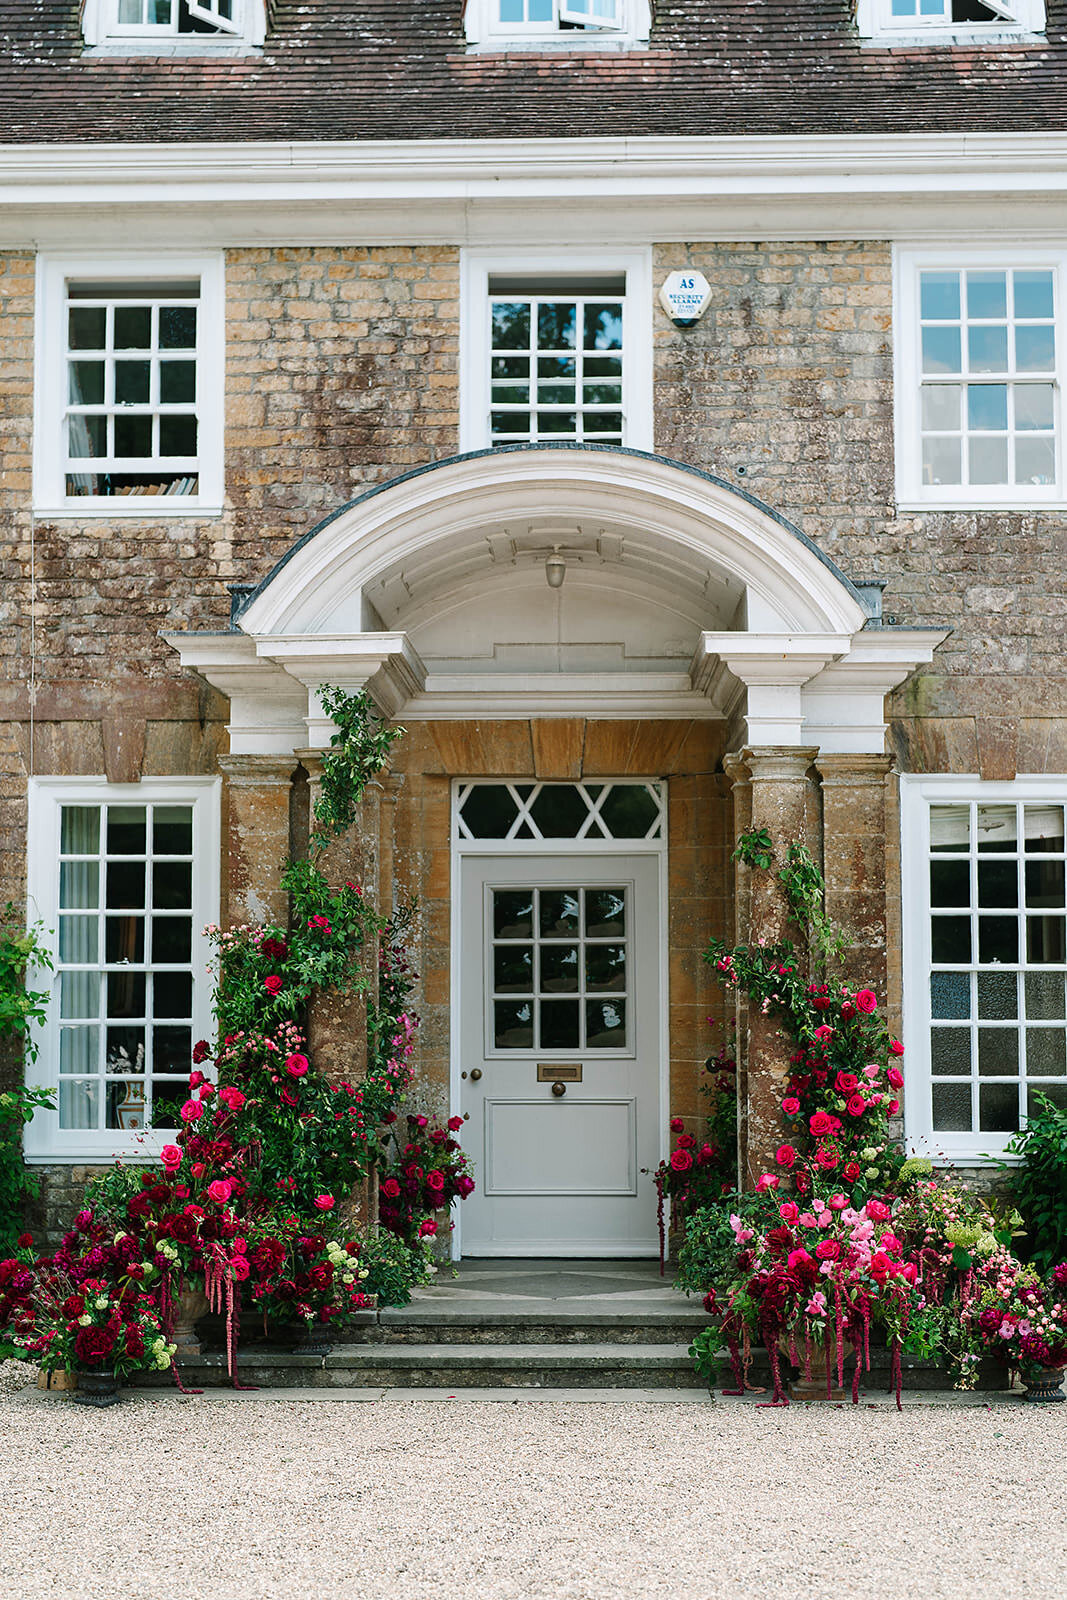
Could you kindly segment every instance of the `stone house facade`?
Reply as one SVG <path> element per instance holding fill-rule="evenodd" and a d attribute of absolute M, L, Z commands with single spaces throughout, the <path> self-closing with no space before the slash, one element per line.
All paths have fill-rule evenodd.
<path fill-rule="evenodd" d="M 458 1243 L 469 1254 L 642 1254 L 655 1250 L 654 1166 L 673 1116 L 697 1121 L 701 1067 L 738 1021 L 701 957 L 709 937 L 775 937 L 785 914 L 774 888 L 730 859 L 741 828 L 806 840 L 825 867 L 830 908 L 857 936 L 847 975 L 884 993 L 908 1063 L 901 1132 L 912 1147 L 983 1173 L 1041 1090 L 1067 1100 L 1064 804 L 1067 800 L 1062 379 L 1067 246 L 1049 222 L 1067 173 L 1062 9 L 950 7 L 935 20 L 892 5 L 790 7 L 536 0 L 304 6 L 107 0 L 26 10 L 4 0 L 0 375 L 4 395 L 0 893 L 54 929 L 60 978 L 37 1069 L 60 1098 L 28 1135 L 54 1226 L 93 1164 L 164 1142 L 151 1117 L 210 1024 L 204 923 L 285 917 L 279 863 L 300 838 L 329 726 L 318 686 L 364 687 L 408 733 L 364 809 L 353 861 L 384 906 L 418 896 L 419 1097 L 432 1110 L 467 1113 L 479 1186 Z M 750 1182 L 773 1150 L 781 1046 L 763 1018 L 741 1019 L 741 1154 Z M 683 281 L 701 313 L 679 316 L 660 292 Z"/>

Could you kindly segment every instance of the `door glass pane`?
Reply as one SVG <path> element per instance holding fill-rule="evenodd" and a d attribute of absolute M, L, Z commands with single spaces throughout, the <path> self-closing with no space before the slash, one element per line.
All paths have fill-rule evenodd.
<path fill-rule="evenodd" d="M 577 992 L 579 985 L 579 972 L 578 949 L 576 945 L 543 945 L 541 952 L 541 990 L 545 993 L 568 993 Z"/>
<path fill-rule="evenodd" d="M 497 890 L 493 892 L 494 912 L 494 931 L 497 938 L 531 938 L 533 931 L 533 890 L 523 890 L 511 891 Z"/>
<path fill-rule="evenodd" d="M 626 987 L 625 947 L 620 945 L 591 945 L 586 947 L 586 987 L 588 992 L 605 991 L 624 991 Z"/>
<path fill-rule="evenodd" d="M 541 1047 L 546 1050 L 559 1049 L 576 1049 L 579 1044 L 579 1001 L 546 1001 L 540 1003 L 540 1019 Z"/>
<path fill-rule="evenodd" d="M 511 1049 L 532 1049 L 534 1041 L 531 1002 L 499 1002 L 494 1003 L 494 1041 L 496 1048 Z"/>
<path fill-rule="evenodd" d="M 587 1048 L 620 1049 L 626 1047 L 626 1001 L 622 999 L 586 1001 Z"/>
<path fill-rule="evenodd" d="M 533 983 L 533 948 L 529 945 L 496 945 L 494 952 L 494 985 L 496 993 L 501 994 L 531 992 Z"/>
<path fill-rule="evenodd" d="M 518 813 L 516 802 L 504 784 L 475 785 L 462 803 L 459 814 L 473 838 L 505 838 Z"/>
<path fill-rule="evenodd" d="M 589 889 L 585 896 L 586 932 L 588 938 L 620 936 L 625 935 L 625 892 L 621 889 Z"/>
<path fill-rule="evenodd" d="M 539 897 L 539 926 L 542 937 L 572 934 L 579 932 L 579 899 L 577 890 L 541 890 Z"/>

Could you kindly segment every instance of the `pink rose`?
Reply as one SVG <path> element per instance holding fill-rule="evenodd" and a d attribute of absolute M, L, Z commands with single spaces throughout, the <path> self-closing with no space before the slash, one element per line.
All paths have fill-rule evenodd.
<path fill-rule="evenodd" d="M 203 1115 L 204 1107 L 197 1101 L 189 1100 L 181 1108 L 181 1117 L 184 1122 L 194 1122 L 200 1119 Z"/>
<path fill-rule="evenodd" d="M 235 1112 L 240 1110 L 245 1103 L 246 1098 L 242 1091 L 233 1086 L 227 1086 L 220 1090 L 219 1097 L 229 1109 Z"/>
<path fill-rule="evenodd" d="M 785 1115 L 792 1116 L 798 1114 L 800 1110 L 800 1101 L 794 1097 L 787 1097 L 782 1102 L 782 1110 Z"/>
<path fill-rule="evenodd" d="M 250 1274 L 250 1268 L 247 1258 L 242 1254 L 235 1254 L 230 1261 L 230 1270 L 233 1277 L 236 1281 L 246 1281 Z"/>
<path fill-rule="evenodd" d="M 787 1169 L 791 1169 L 794 1165 L 796 1158 L 796 1151 L 791 1145 L 783 1144 L 776 1149 L 775 1160 L 778 1165 Z"/>
<path fill-rule="evenodd" d="M 829 1198 L 828 1204 L 831 1209 L 835 1211 L 841 1211 L 847 1208 L 849 1204 L 849 1200 L 847 1196 L 842 1193 L 836 1193 Z"/>
<path fill-rule="evenodd" d="M 903 1087 L 904 1080 L 903 1075 L 899 1068 L 895 1067 L 890 1067 L 887 1072 L 887 1080 L 890 1086 L 895 1089 L 899 1089 Z"/>
<path fill-rule="evenodd" d="M 445 1179 L 443 1173 L 436 1169 L 431 1169 L 426 1175 L 425 1181 L 428 1187 L 437 1193 L 443 1192 L 445 1185 Z"/>
<path fill-rule="evenodd" d="M 849 1115 L 853 1117 L 857 1117 L 862 1116 L 868 1106 L 862 1095 L 855 1094 L 847 1101 L 846 1110 Z"/>
<path fill-rule="evenodd" d="M 783 1221 L 791 1224 L 796 1222 L 799 1212 L 796 1202 L 788 1201 L 782 1203 L 779 1207 L 779 1214 Z"/>
<path fill-rule="evenodd" d="M 216 1179 L 208 1185 L 207 1192 L 210 1198 L 218 1204 L 224 1204 L 229 1201 L 234 1187 L 232 1180 Z"/>
<path fill-rule="evenodd" d="M 822 1138 L 832 1132 L 834 1124 L 832 1118 L 825 1111 L 817 1111 L 809 1120 L 809 1129 L 813 1137 Z"/>
<path fill-rule="evenodd" d="M 308 1059 L 304 1055 L 294 1053 L 286 1059 L 286 1070 L 290 1076 L 299 1078 L 307 1074 L 309 1067 Z"/>
<path fill-rule="evenodd" d="M 436 1222 L 431 1219 L 426 1219 L 420 1224 L 419 1231 L 420 1237 L 426 1237 L 435 1235 L 438 1230 Z"/>
<path fill-rule="evenodd" d="M 820 1260 L 831 1261 L 839 1259 L 841 1254 L 841 1246 L 836 1240 L 821 1240 L 815 1247 L 815 1254 Z"/>
<path fill-rule="evenodd" d="M 161 1153 L 161 1160 L 164 1166 L 168 1169 L 168 1173 L 180 1166 L 182 1158 L 182 1152 L 180 1148 L 172 1143 L 163 1146 Z"/>
<path fill-rule="evenodd" d="M 891 1208 L 880 1200 L 873 1198 L 867 1201 L 865 1209 L 868 1217 L 874 1221 L 888 1221 L 891 1215 Z"/>
<path fill-rule="evenodd" d="M 864 989 L 857 992 L 855 999 L 855 1003 L 859 1010 L 868 1014 L 873 1013 L 877 1007 L 877 997 L 871 989 Z"/>
<path fill-rule="evenodd" d="M 757 1181 L 756 1188 L 757 1192 L 763 1192 L 769 1189 L 778 1189 L 781 1180 L 777 1174 L 773 1174 L 763 1173 Z"/>
<path fill-rule="evenodd" d="M 281 977 L 272 973 L 264 979 L 264 988 L 273 996 L 278 994 L 281 990 L 283 986 L 283 981 Z"/>
<path fill-rule="evenodd" d="M 831 1026 L 823 1024 L 818 1027 L 814 1030 L 814 1037 L 822 1041 L 826 1041 L 833 1037 L 834 1030 Z"/>
<path fill-rule="evenodd" d="M 397 1198 L 400 1194 L 400 1186 L 398 1182 L 395 1178 L 388 1178 L 382 1183 L 381 1188 L 383 1195 L 389 1198 Z"/>
<path fill-rule="evenodd" d="M 314 1198 L 314 1206 L 321 1211 L 327 1211 L 332 1210 L 335 1204 L 334 1196 L 327 1194 L 320 1194 Z"/>
<path fill-rule="evenodd" d="M 817 1225 L 817 1221 L 815 1215 L 810 1212 L 801 1212 L 798 1217 L 798 1225 L 807 1229 L 814 1229 Z"/>
<path fill-rule="evenodd" d="M 887 1111 L 890 1116 L 894 1116 L 899 1112 L 900 1106 L 899 1100 L 895 1099 L 889 1102 L 887 1106 Z"/>
<path fill-rule="evenodd" d="M 855 1074 L 842 1071 L 837 1074 L 835 1085 L 839 1092 L 847 1097 L 853 1094 L 858 1087 L 859 1080 Z"/>

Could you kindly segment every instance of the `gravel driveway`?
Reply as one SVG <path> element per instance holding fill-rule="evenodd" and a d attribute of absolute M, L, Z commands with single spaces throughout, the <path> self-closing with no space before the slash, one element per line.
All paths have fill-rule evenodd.
<path fill-rule="evenodd" d="M 186 1399 L 164 1392 L 97 1413 L 26 1389 L 0 1395 L 0 1594 L 26 1600 L 168 1600 L 386 1598 L 393 1600 L 526 1600 L 713 1600 L 745 1596 L 1001 1599 L 1067 1594 L 1064 1485 L 1067 1407 L 917 1405 L 905 1410 L 807 1407 L 773 1411 L 739 1403 L 425 1400 Z M 9 1366 L 7 1388 L 13 1391 L 23 1374 Z"/>

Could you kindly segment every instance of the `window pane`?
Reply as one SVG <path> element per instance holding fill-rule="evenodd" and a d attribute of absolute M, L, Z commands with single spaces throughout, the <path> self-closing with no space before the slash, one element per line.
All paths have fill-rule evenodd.
<path fill-rule="evenodd" d="M 981 907 L 999 908 L 1016 907 L 1018 903 L 1018 874 L 1016 862 L 1012 861 L 980 860 L 978 864 L 978 902 Z"/>
<path fill-rule="evenodd" d="M 575 348 L 577 336 L 577 307 L 573 302 L 541 303 L 538 308 L 538 342 L 540 347 L 547 350 Z"/>
<path fill-rule="evenodd" d="M 971 1009 L 970 976 L 969 972 L 935 972 L 930 976 L 931 999 L 931 1016 L 936 1019 L 951 1020 L 963 1020 L 969 1018 Z"/>
<path fill-rule="evenodd" d="M 114 420 L 114 453 L 117 458 L 149 458 L 152 454 L 152 416 L 129 416 L 117 415 Z"/>
<path fill-rule="evenodd" d="M 933 1028 L 931 1035 L 931 1071 L 934 1076 L 970 1077 L 971 1069 L 971 1036 L 969 1028 Z"/>
<path fill-rule="evenodd" d="M 1064 1029 L 1060 1028 L 1028 1028 L 1026 1036 L 1027 1072 L 1029 1076 L 1067 1076 L 1067 1036 Z"/>
<path fill-rule="evenodd" d="M 160 400 L 164 403 L 194 402 L 196 395 L 196 365 L 194 361 L 163 361 L 160 365 Z"/>
<path fill-rule="evenodd" d="M 184 1073 L 189 1071 L 192 1051 L 192 1034 L 189 1026 L 181 1027 L 165 1026 L 155 1028 L 153 1036 L 153 1054 L 154 1070 L 161 1073 Z"/>
<path fill-rule="evenodd" d="M 494 909 L 494 931 L 497 938 L 523 938 L 528 939 L 532 936 L 533 902 L 532 890 L 501 891 L 497 890 L 493 893 Z"/>
<path fill-rule="evenodd" d="M 633 838 L 645 838 L 660 812 L 656 799 L 644 785 L 618 785 L 612 787 L 601 808 L 600 815 L 611 836 L 618 839 Z"/>
<path fill-rule="evenodd" d="M 492 345 L 494 349 L 528 349 L 530 344 L 530 307 L 528 302 L 495 303 L 492 308 Z"/>
<path fill-rule="evenodd" d="M 1003 271 L 969 271 L 967 275 L 967 300 L 968 318 L 975 319 L 1005 318 L 1007 314 L 1007 274 Z"/>
<path fill-rule="evenodd" d="M 1067 1085 L 1041 1082 L 1027 1086 L 1027 1116 L 1032 1117 L 1038 1114 L 1041 1100 L 1047 1100 L 1059 1109 L 1067 1109 Z"/>
<path fill-rule="evenodd" d="M 130 1080 L 110 1083 L 106 1086 L 106 1126 L 111 1129 L 132 1131 L 145 1128 L 147 1111 L 145 1085 L 143 1080 Z"/>
<path fill-rule="evenodd" d="M 62 854 L 96 854 L 99 849 L 100 807 L 63 806 L 61 810 L 61 836 L 60 849 Z"/>
<path fill-rule="evenodd" d="M 159 313 L 159 345 L 161 349 L 195 349 L 197 312 L 195 307 L 184 307 L 162 306 Z"/>
<path fill-rule="evenodd" d="M 1025 847 L 1027 853 L 1064 853 L 1064 815 L 1062 806 L 1027 806 L 1024 811 Z"/>
<path fill-rule="evenodd" d="M 1022 325 L 1015 328 L 1016 367 L 1020 371 L 1053 371 L 1055 363 L 1055 350 L 1054 331 L 1052 326 L 1032 325 Z"/>
<path fill-rule="evenodd" d="M 962 367 L 960 327 L 931 325 L 923 327 L 921 336 L 922 350 L 922 369 L 924 373 L 959 373 Z"/>
<path fill-rule="evenodd" d="M 460 808 L 460 816 L 474 838 L 505 838 L 518 813 L 518 808 L 512 796 L 504 785 L 498 784 L 474 785 Z"/>
<path fill-rule="evenodd" d="M 520 1002 L 499 1002 L 494 1002 L 494 1043 L 497 1048 L 520 1049 L 533 1049 L 532 1003 L 528 1001 Z"/>
<path fill-rule="evenodd" d="M 1015 405 L 1015 427 L 1021 430 L 1040 429 L 1052 429 L 1054 422 L 1054 387 L 1050 384 L 1017 384 L 1014 389 Z"/>
<path fill-rule="evenodd" d="M 982 916 L 979 920 L 979 961 L 983 963 L 1014 963 L 1018 961 L 1018 923 L 1016 917 Z"/>
<path fill-rule="evenodd" d="M 133 306 L 117 305 L 114 310 L 114 344 L 116 349 L 151 349 L 151 308 L 147 306 Z"/>
<path fill-rule="evenodd" d="M 107 808 L 106 850 L 108 855 L 144 855 L 146 847 L 146 812 L 144 806 L 120 806 L 112 805 Z"/>
<path fill-rule="evenodd" d="M 63 1074 L 94 1073 L 98 1070 L 100 1029 L 96 1026 L 60 1029 L 59 1073 Z"/>
<path fill-rule="evenodd" d="M 69 364 L 69 399 L 72 404 L 81 405 L 101 404 L 104 399 L 104 381 L 105 367 L 103 362 L 74 361 Z"/>
<path fill-rule="evenodd" d="M 189 918 L 167 917 L 152 917 L 152 961 L 156 964 L 181 964 L 191 961 L 191 923 Z"/>
<path fill-rule="evenodd" d="M 532 803 L 530 813 L 542 836 L 546 838 L 572 838 L 576 836 L 589 815 L 589 807 L 580 789 L 573 785 L 551 784 L 543 788 Z"/>
<path fill-rule="evenodd" d="M 626 1047 L 626 1002 L 620 999 L 586 1002 L 587 1049 L 621 1049 Z"/>
<path fill-rule="evenodd" d="M 951 964 L 968 963 L 972 960 L 971 922 L 969 917 L 939 917 L 932 918 L 932 959 L 937 964 Z"/>
<path fill-rule="evenodd" d="M 937 431 L 959 430 L 961 423 L 961 387 L 957 385 L 935 384 L 924 386 L 921 393 L 922 405 L 922 426 L 924 430 Z"/>
<path fill-rule="evenodd" d="M 165 862 L 154 864 L 152 877 L 153 889 L 153 905 L 155 909 L 189 909 L 192 902 L 192 864 L 188 862 Z"/>
<path fill-rule="evenodd" d="M 1053 288 L 1053 274 L 1050 269 L 1016 270 L 1014 274 L 1014 315 L 1023 319 L 1052 318 L 1054 313 Z"/>
<path fill-rule="evenodd" d="M 962 448 L 958 438 L 931 438 L 923 438 L 922 449 L 923 481 L 928 485 L 957 484 L 962 483 Z"/>
<path fill-rule="evenodd" d="M 930 845 L 932 853 L 954 852 L 965 853 L 969 850 L 970 828 L 970 810 L 968 805 L 932 806 L 930 810 Z"/>
<path fill-rule="evenodd" d="M 1008 367 L 1007 327 L 974 325 L 968 327 L 968 349 L 969 371 L 974 372 L 1002 372 Z"/>
<path fill-rule="evenodd" d="M 146 976 L 144 972 L 128 970 L 108 973 L 107 978 L 107 1016 L 111 1019 L 144 1019 L 146 1003 Z"/>
<path fill-rule="evenodd" d="M 140 861 L 113 861 L 107 862 L 106 883 L 106 904 L 109 909 L 143 909 L 145 905 L 145 864 Z"/>
<path fill-rule="evenodd" d="M 540 1044 L 542 1049 L 576 1049 L 579 1044 L 579 1001 L 551 1001 L 540 1002 Z"/>
<path fill-rule="evenodd" d="M 622 307 L 620 303 L 609 304 L 587 304 L 584 313 L 584 348 L 600 350 L 622 349 Z"/>
<path fill-rule="evenodd" d="M 936 1084 L 932 1085 L 933 1119 L 933 1129 L 940 1132 L 955 1132 L 970 1131 L 972 1126 L 971 1091 L 970 1084 Z"/>
<path fill-rule="evenodd" d="M 164 457 L 188 457 L 196 455 L 198 426 L 196 416 L 180 414 L 178 415 L 161 415 L 159 422 L 159 454 Z"/>
<path fill-rule="evenodd" d="M 153 810 L 153 850 L 156 855 L 190 855 L 192 851 L 192 808 L 188 806 L 157 806 Z"/>
<path fill-rule="evenodd" d="M 494 990 L 500 994 L 533 992 L 533 951 L 530 945 L 497 945 L 494 950 Z"/>
<path fill-rule="evenodd" d="M 1043 916 L 1027 918 L 1027 961 L 1033 964 L 1061 964 L 1067 957 L 1064 934 L 1065 926 L 1063 917 Z"/>
<path fill-rule="evenodd" d="M 971 898 L 969 861 L 964 860 L 933 860 L 930 864 L 930 889 L 931 905 L 937 907 L 969 907 Z"/>
<path fill-rule="evenodd" d="M 572 945 L 544 945 L 540 951 L 541 973 L 540 988 L 543 993 L 573 993 L 579 990 L 579 967 L 577 947 Z"/>
<path fill-rule="evenodd" d="M 1008 448 L 1006 438 L 982 437 L 971 441 L 969 451 L 969 481 L 975 484 L 1004 484 L 1008 482 Z"/>
<path fill-rule="evenodd" d="M 1018 836 L 1016 808 L 1012 805 L 980 805 L 977 810 L 977 848 L 981 854 L 1015 852 L 1018 846 Z"/>
<path fill-rule="evenodd" d="M 78 414 L 68 418 L 68 450 L 71 458 L 78 459 L 101 457 L 108 455 L 107 438 L 107 418 L 103 416 L 87 416 Z"/>
<path fill-rule="evenodd" d="M 577 890 L 541 890 L 539 898 L 539 925 L 541 935 L 550 937 L 577 933 L 579 929 L 579 902 Z"/>
<path fill-rule="evenodd" d="M 61 1081 L 59 1087 L 59 1121 L 61 1129 L 93 1129 L 99 1126 L 99 1084 L 95 1081 Z"/>
<path fill-rule="evenodd" d="M 1017 1076 L 1019 1068 L 1019 1041 L 1017 1029 L 1011 1028 L 986 1029 L 979 1028 L 978 1037 L 979 1074 L 984 1077 L 1000 1077 Z"/>
<path fill-rule="evenodd" d="M 112 1075 L 141 1075 L 145 1069 L 145 1031 L 143 1026 L 120 1025 L 107 1027 L 107 1040 L 106 1071 Z"/>
<path fill-rule="evenodd" d="M 150 397 L 150 377 L 151 367 L 149 361 L 116 361 L 115 366 L 115 399 L 117 403 L 147 404 Z"/>
<path fill-rule="evenodd" d="M 60 907 L 64 909 L 89 909 L 99 907 L 99 861 L 64 861 L 60 868 Z"/>
<path fill-rule="evenodd" d="M 60 916 L 59 921 L 59 960 L 64 963 L 81 964 L 95 963 L 98 959 L 98 922 L 96 917 L 80 917 Z"/>
<path fill-rule="evenodd" d="M 1018 1129 L 1020 1121 L 1018 1088 L 1013 1084 L 988 1084 L 980 1087 L 980 1127 L 983 1132 L 1013 1132 Z"/>
<path fill-rule="evenodd" d="M 968 428 L 979 430 L 1006 430 L 1008 425 L 1007 406 L 1007 384 L 985 385 L 969 384 L 967 388 L 968 402 Z"/>
<path fill-rule="evenodd" d="M 68 332 L 69 336 L 69 347 L 73 350 L 103 350 L 106 346 L 106 309 L 102 307 L 79 307 L 72 306 L 69 310 Z"/>
<path fill-rule="evenodd" d="M 109 965 L 127 962 L 140 963 L 144 962 L 144 918 L 131 916 L 111 916 L 106 919 L 105 930 L 105 960 Z"/>
<path fill-rule="evenodd" d="M 1055 444 L 1053 438 L 1037 437 L 1019 437 L 1015 443 L 1015 477 L 1017 482 L 1023 484 L 1047 485 L 1055 482 Z"/>
<path fill-rule="evenodd" d="M 1025 1004 L 1027 1017 L 1034 1020 L 1061 1019 L 1067 1016 L 1067 991 L 1063 974 L 1048 972 L 1029 972 L 1024 975 Z"/>
<path fill-rule="evenodd" d="M 921 318 L 944 320 L 959 319 L 961 312 L 960 273 L 951 271 L 925 271 L 920 274 Z M 914 14 L 914 7 L 908 14 Z"/>
<path fill-rule="evenodd" d="M 1029 908 L 1063 908 L 1065 901 L 1065 867 L 1062 861 L 1048 860 L 1027 861 L 1025 867 L 1026 903 Z"/>
<path fill-rule="evenodd" d="M 192 975 L 185 972 L 156 973 L 152 979 L 153 1015 L 158 1018 L 186 1018 L 192 1015 Z"/>
<path fill-rule="evenodd" d="M 59 977 L 60 993 L 60 1015 L 64 1018 L 96 1018 L 99 1013 L 99 974 L 94 972 L 62 972 Z"/>
<path fill-rule="evenodd" d="M 1015 973 L 986 973 L 977 974 L 978 1014 L 980 1018 L 990 1020 L 1007 1020 L 1017 1018 L 1018 1012 L 1017 977 Z"/>

